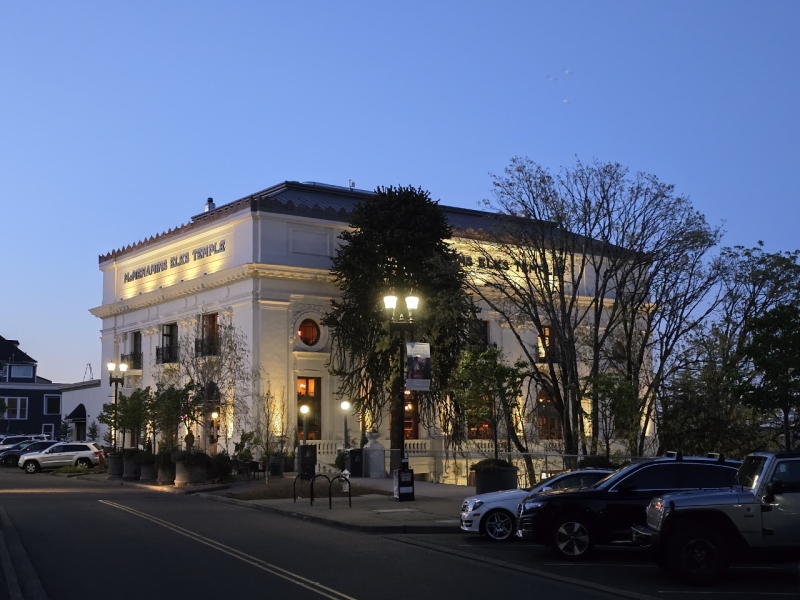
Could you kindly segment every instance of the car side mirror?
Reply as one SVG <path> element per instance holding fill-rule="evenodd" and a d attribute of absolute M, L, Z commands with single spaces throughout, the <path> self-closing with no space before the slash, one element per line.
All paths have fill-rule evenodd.
<path fill-rule="evenodd" d="M 623 482 L 617 489 L 618 491 L 623 493 L 627 493 L 631 492 L 637 488 L 637 484 L 632 482 L 628 483 Z"/>
<path fill-rule="evenodd" d="M 539 491 L 541 492 L 548 492 L 553 491 L 553 488 L 549 486 L 546 486 Z"/>
<path fill-rule="evenodd" d="M 785 489 L 784 483 L 781 481 L 772 481 L 767 483 L 766 490 L 768 495 L 772 496 L 777 495 L 784 493 Z"/>

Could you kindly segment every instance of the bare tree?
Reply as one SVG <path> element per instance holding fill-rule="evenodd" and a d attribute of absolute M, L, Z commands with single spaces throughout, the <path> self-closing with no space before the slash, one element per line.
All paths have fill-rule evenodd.
<path fill-rule="evenodd" d="M 674 188 L 645 173 L 630 177 L 626 168 L 614 163 L 578 164 L 555 175 L 528 160 L 517 158 L 494 182 L 494 199 L 485 203 L 498 212 L 493 228 L 477 232 L 468 249 L 478 259 L 471 277 L 472 291 L 497 313 L 516 338 L 532 368 L 532 379 L 549 397 L 563 418 L 566 453 L 596 452 L 600 428 L 597 393 L 587 383 L 613 366 L 640 390 L 640 453 L 649 423 L 661 369 L 680 338 L 700 322 L 695 313 L 715 281 L 714 272 L 706 267 L 703 257 L 718 241 L 719 231 L 710 228 L 685 197 L 674 196 Z M 624 350 L 621 361 L 614 362 L 607 351 L 613 335 Z M 584 408 L 584 400 L 590 401 L 591 409 Z"/>
<path fill-rule="evenodd" d="M 285 389 L 281 389 L 279 394 L 273 392 L 269 375 L 265 373 L 259 373 L 260 392 L 254 396 L 251 429 L 255 434 L 253 446 L 258 449 L 264 459 L 272 455 L 282 456 L 286 453 L 289 431 L 289 416 L 285 393 Z"/>
<path fill-rule="evenodd" d="M 200 314 L 192 326 L 181 334 L 178 344 L 178 361 L 174 368 L 165 368 L 160 373 L 156 382 L 165 387 L 173 386 L 181 388 L 189 383 L 195 391 L 191 401 L 199 410 L 190 412 L 188 426 L 198 423 L 205 424 L 213 409 L 218 411 L 223 443 L 226 450 L 233 434 L 248 424 L 253 393 L 253 375 L 251 367 L 251 358 L 245 334 L 233 324 L 230 312 Z"/>

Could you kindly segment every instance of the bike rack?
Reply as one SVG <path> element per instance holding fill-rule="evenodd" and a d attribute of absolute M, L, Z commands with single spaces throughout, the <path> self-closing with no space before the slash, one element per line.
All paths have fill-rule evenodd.
<path fill-rule="evenodd" d="M 310 503 L 313 507 L 314 501 L 314 483 L 317 478 L 322 477 L 326 479 L 329 483 L 329 489 L 330 487 L 330 479 L 324 474 L 318 474 L 313 477 L 313 478 L 311 482 L 310 499 Z"/>
<path fill-rule="evenodd" d="M 330 480 L 329 485 L 329 509 L 332 509 L 332 485 L 334 481 L 341 479 L 348 484 L 348 492 L 349 508 L 352 508 L 352 489 L 351 484 L 348 478 L 342 475 L 338 475 Z"/>
<path fill-rule="evenodd" d="M 293 502 L 297 503 L 296 502 L 297 498 L 296 490 L 296 486 L 298 479 L 303 480 L 312 480 L 311 491 L 311 495 L 313 499 L 313 497 L 313 481 L 311 477 L 304 473 L 299 473 L 295 478 L 293 485 Z M 312 504 L 314 503 L 312 499 Z"/>

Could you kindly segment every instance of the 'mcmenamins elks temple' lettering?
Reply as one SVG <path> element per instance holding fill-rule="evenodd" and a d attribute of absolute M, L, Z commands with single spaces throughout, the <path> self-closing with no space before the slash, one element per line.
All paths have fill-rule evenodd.
<path fill-rule="evenodd" d="M 173 268 L 220 253 L 225 252 L 226 246 L 225 239 L 221 241 L 206 245 L 195 249 L 190 252 L 186 252 L 152 264 L 124 273 L 124 283 L 132 282 L 167 270 Z"/>

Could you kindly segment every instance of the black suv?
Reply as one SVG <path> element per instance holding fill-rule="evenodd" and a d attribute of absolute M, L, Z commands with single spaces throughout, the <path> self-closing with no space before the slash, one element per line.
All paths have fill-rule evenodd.
<path fill-rule="evenodd" d="M 517 537 L 552 546 L 561 557 L 574 560 L 588 556 L 596 545 L 632 541 L 631 528 L 634 524 L 644 525 L 646 521 L 646 509 L 652 498 L 668 491 L 729 487 L 733 484 L 741 461 L 727 460 L 718 454 L 705 457 L 683 457 L 677 452 L 667 456 L 643 460 L 622 468 L 588 488 L 533 494 L 524 499 L 517 510 Z"/>

